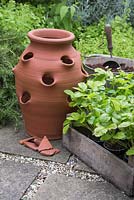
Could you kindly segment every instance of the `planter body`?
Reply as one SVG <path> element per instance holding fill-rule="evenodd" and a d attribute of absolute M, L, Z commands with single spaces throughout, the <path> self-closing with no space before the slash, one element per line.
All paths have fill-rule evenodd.
<path fill-rule="evenodd" d="M 134 196 L 134 168 L 131 167 L 126 163 L 105 149 L 96 143 L 79 132 L 72 128 L 70 128 L 67 134 L 63 136 L 63 144 L 68 150 L 76 155 L 84 162 L 90 167 L 91 167 L 100 174 L 106 179 L 122 190 L 129 196 Z"/>
<path fill-rule="evenodd" d="M 94 55 L 90 55 L 85 58 L 84 62 L 86 71 L 89 73 L 94 73 L 94 69 L 90 66 L 94 65 L 98 65 L 96 64 L 102 65 L 106 65 L 104 64 L 110 61 L 111 63 L 111 61 L 116 63 L 120 66 L 126 66 L 129 68 L 127 69 L 132 68 L 134 69 L 134 59 L 123 58 L 114 56 L 113 55 L 111 59 L 111 56 L 107 55 L 99 54 L 92 54 Z"/>
<path fill-rule="evenodd" d="M 87 75 L 85 71 L 82 69 L 82 65 L 79 52 L 78 52 L 73 48 L 72 43 L 74 39 L 73 33 L 64 30 L 54 29 L 38 29 L 29 32 L 28 36 L 31 42 L 22 54 L 20 58 L 19 62 L 13 70 L 15 75 L 16 91 L 19 102 L 23 115 L 26 130 L 29 135 L 40 137 L 46 136 L 50 139 L 57 139 L 61 138 L 62 132 L 62 125 L 66 115 L 70 110 L 68 104 L 67 97 L 64 93 L 64 89 L 70 89 L 74 86 L 76 86 L 78 82 L 83 81 Z"/>

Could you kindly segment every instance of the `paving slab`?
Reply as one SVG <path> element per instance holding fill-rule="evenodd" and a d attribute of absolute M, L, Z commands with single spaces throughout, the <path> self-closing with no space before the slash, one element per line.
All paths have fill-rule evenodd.
<path fill-rule="evenodd" d="M 61 200 L 131 200 L 134 198 L 130 198 L 125 195 L 120 191 L 114 187 L 114 186 L 107 182 L 91 182 L 84 180 L 76 179 L 78 178 L 67 177 L 63 175 L 50 175 L 45 181 L 36 194 L 36 196 L 32 199 L 35 200 Z"/>
<path fill-rule="evenodd" d="M 38 167 L 36 167 L 30 164 L 24 164 L 13 162 L 15 161 L 0 160 L 0 200 L 19 200 L 22 196 L 26 190 L 33 181 L 37 175 L 40 170 L 40 168 Z"/>
<path fill-rule="evenodd" d="M 43 156 L 39 153 L 28 148 L 24 146 L 19 144 L 19 140 L 24 139 L 28 137 L 30 137 L 24 132 L 26 131 L 22 130 L 17 133 L 16 133 L 12 127 L 5 127 L 0 129 L 0 150 L 1 152 L 13 154 L 27 156 L 29 157 L 41 159 L 45 160 L 49 160 L 62 163 L 66 163 L 69 158 L 70 154 L 70 152 L 65 149 L 62 145 L 62 141 L 60 140 L 51 141 L 51 142 L 55 148 L 57 148 L 61 150 L 61 152 L 53 156 Z"/>

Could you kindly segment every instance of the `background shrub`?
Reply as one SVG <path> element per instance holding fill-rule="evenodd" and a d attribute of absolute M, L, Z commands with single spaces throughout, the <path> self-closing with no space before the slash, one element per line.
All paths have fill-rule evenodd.
<path fill-rule="evenodd" d="M 109 22 L 115 18 L 116 16 L 120 16 L 121 17 L 125 15 L 126 16 L 127 14 L 128 20 L 128 21 L 132 23 L 133 26 L 134 24 L 134 17 L 133 19 L 134 13 L 134 1 L 132 0 L 92 0 L 68 0 L 67 3 L 68 5 L 75 4 L 76 6 L 76 15 L 74 15 L 78 18 L 80 17 L 82 21 L 83 25 L 87 25 L 92 24 L 95 22 L 99 22 L 100 19 L 104 17 L 106 18 L 107 22 Z"/>
<path fill-rule="evenodd" d="M 13 2 L 12 0 L 5 4 L 1 5 L 0 10 L 0 124 L 5 125 L 5 124 L 10 122 L 10 121 L 16 124 L 16 126 L 19 125 L 20 115 L 16 96 L 14 82 L 14 77 L 12 72 L 12 68 L 15 66 L 18 61 L 18 59 L 28 42 L 27 36 L 27 32 L 32 29 L 40 27 L 43 24 L 42 21 L 43 16 L 42 13 L 45 9 L 41 7 L 40 6 L 36 8 L 30 5 L 26 4 L 25 5 L 21 4 L 16 4 L 14 0 Z"/>
<path fill-rule="evenodd" d="M 109 54 L 108 50 L 107 49 L 107 43 L 104 31 L 105 21 L 103 18 L 98 24 L 95 24 L 88 26 L 87 27 L 85 31 L 85 32 L 80 34 L 80 39 L 77 41 L 75 41 L 75 45 L 77 49 L 81 52 L 83 56 L 91 54 Z M 125 57 L 132 58 L 133 60 L 134 56 L 134 28 L 122 18 L 118 17 L 116 17 L 115 20 L 112 21 L 112 26 L 113 54 L 115 56 Z"/>

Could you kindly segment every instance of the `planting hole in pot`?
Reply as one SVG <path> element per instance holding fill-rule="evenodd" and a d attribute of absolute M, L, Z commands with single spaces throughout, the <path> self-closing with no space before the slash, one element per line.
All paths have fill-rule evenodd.
<path fill-rule="evenodd" d="M 73 60 L 68 57 L 70 56 L 63 56 L 62 55 L 61 60 L 64 65 L 70 66 L 74 65 L 74 61 Z"/>
<path fill-rule="evenodd" d="M 23 60 L 26 61 L 30 60 L 33 56 L 33 53 L 31 52 L 26 53 L 23 57 Z"/>
<path fill-rule="evenodd" d="M 88 77 L 88 73 L 84 70 L 83 65 L 81 68 L 82 74 L 86 77 Z"/>
<path fill-rule="evenodd" d="M 21 103 L 26 104 L 31 98 L 31 96 L 29 92 L 25 91 L 22 95 L 21 99 Z"/>
<path fill-rule="evenodd" d="M 104 63 L 103 66 L 103 67 L 108 68 L 115 69 L 120 68 L 120 66 L 117 62 L 113 61 L 108 61 Z"/>
<path fill-rule="evenodd" d="M 54 83 L 54 79 L 51 74 L 47 73 L 43 75 L 42 79 L 43 83 L 47 86 L 52 86 Z"/>
<path fill-rule="evenodd" d="M 70 96 L 67 96 L 67 100 L 66 98 L 68 104 L 72 101 Z"/>

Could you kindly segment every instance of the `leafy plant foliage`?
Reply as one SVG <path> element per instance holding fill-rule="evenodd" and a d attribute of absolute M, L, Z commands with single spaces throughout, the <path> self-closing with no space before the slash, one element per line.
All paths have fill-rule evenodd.
<path fill-rule="evenodd" d="M 121 70 L 119 74 L 115 75 L 110 71 L 105 71 L 99 68 L 94 71 L 96 72 L 92 77 L 88 79 L 86 83 L 82 82 L 77 85 L 79 86 L 74 88 L 75 91 L 65 90 L 65 93 L 70 96 L 71 102 L 69 103 L 70 107 L 74 107 L 76 110 L 76 112 L 71 113 L 67 118 L 64 123 L 64 128 L 63 130 L 65 134 L 70 126 L 70 125 L 77 126 L 82 126 L 88 128 L 94 135 L 102 140 L 108 140 L 114 142 L 119 142 L 123 145 L 128 149 L 127 153 L 128 155 L 132 154 L 134 155 L 134 73 L 126 73 Z"/>

